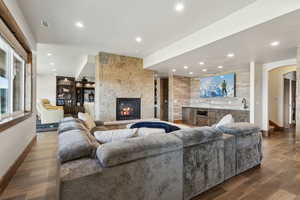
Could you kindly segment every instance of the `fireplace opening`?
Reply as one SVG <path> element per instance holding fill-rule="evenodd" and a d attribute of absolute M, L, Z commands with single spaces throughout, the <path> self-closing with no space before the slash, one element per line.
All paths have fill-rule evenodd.
<path fill-rule="evenodd" d="M 116 119 L 119 120 L 129 120 L 140 119 L 141 99 L 139 98 L 117 98 L 116 109 Z"/>

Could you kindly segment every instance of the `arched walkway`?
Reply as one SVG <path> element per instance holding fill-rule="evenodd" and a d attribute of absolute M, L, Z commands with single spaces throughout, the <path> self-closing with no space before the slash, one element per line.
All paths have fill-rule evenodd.
<path fill-rule="evenodd" d="M 268 131 L 269 129 L 269 85 L 269 72 L 277 68 L 295 65 L 297 65 L 297 60 L 295 59 L 288 59 L 290 60 L 285 60 L 271 63 L 267 63 L 263 65 L 263 79 L 262 88 L 262 128 L 264 131 Z"/>

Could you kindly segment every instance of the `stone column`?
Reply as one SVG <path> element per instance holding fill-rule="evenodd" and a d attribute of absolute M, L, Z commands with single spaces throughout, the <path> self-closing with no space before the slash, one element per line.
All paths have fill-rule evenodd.
<path fill-rule="evenodd" d="M 296 138 L 299 143 L 300 141 L 300 98 L 299 93 L 300 95 L 300 47 L 298 47 L 297 52 L 297 67 L 296 71 L 297 75 L 297 79 L 296 94 Z"/>
<path fill-rule="evenodd" d="M 182 106 L 185 106 L 190 104 L 191 94 L 191 78 L 189 77 L 179 76 L 175 76 L 171 73 L 169 76 L 169 121 L 176 122 L 181 122 L 182 120 Z"/>
<path fill-rule="evenodd" d="M 98 54 L 96 57 L 95 78 L 95 120 L 101 120 L 100 103 L 100 99 L 101 97 L 100 92 L 102 80 L 101 79 L 102 75 L 101 71 L 102 73 L 100 62 L 100 57 Z"/>
<path fill-rule="evenodd" d="M 263 66 L 254 62 L 251 62 L 250 65 L 250 103 L 249 101 L 250 107 L 250 122 L 262 127 L 262 72 Z"/>

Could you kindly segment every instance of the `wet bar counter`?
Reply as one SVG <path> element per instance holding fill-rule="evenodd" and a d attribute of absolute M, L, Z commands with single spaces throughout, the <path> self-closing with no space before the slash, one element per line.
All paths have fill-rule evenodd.
<path fill-rule="evenodd" d="M 250 120 L 250 114 L 249 110 L 236 109 L 222 108 L 209 108 L 193 106 L 183 106 L 182 109 L 183 123 L 194 126 L 211 126 L 219 121 L 223 117 L 228 114 L 232 114 L 232 115 L 235 120 L 235 122 L 249 122 Z"/>

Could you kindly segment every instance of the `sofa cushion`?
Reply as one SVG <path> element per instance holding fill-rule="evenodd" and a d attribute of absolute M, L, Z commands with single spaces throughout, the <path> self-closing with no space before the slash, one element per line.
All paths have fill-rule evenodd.
<path fill-rule="evenodd" d="M 60 181 L 65 181 L 72 180 L 83 177 L 96 174 L 101 172 L 103 170 L 102 169 L 97 159 L 87 158 L 83 158 L 81 159 L 80 159 L 68 162 L 61 165 L 60 172 Z"/>
<path fill-rule="evenodd" d="M 196 128 L 192 128 L 184 129 L 171 133 L 176 136 L 182 140 L 185 147 L 203 143 L 221 138 L 222 134 L 222 132 L 214 128 L 210 127 L 198 127 Z"/>
<path fill-rule="evenodd" d="M 68 161 L 77 159 L 85 157 L 91 157 L 93 153 L 94 146 L 92 145 L 87 137 L 86 132 L 85 132 L 81 130 L 71 130 L 59 135 L 59 149 L 58 153 L 61 163 L 67 162 Z"/>
<path fill-rule="evenodd" d="M 73 117 L 65 117 L 60 121 L 62 122 L 71 121 L 75 121 L 75 118 Z"/>
<path fill-rule="evenodd" d="M 238 123 L 233 123 L 224 125 L 217 128 L 218 129 L 225 133 L 229 134 L 238 135 L 245 135 L 259 132 L 260 130 L 261 129 L 257 126 L 253 124 L 246 122 L 240 122 Z"/>
<path fill-rule="evenodd" d="M 166 133 L 164 129 L 154 128 L 138 128 L 137 132 L 137 136 L 142 137 L 142 136 L 146 136 L 154 134 L 162 134 Z"/>
<path fill-rule="evenodd" d="M 98 142 L 102 143 L 102 144 L 111 142 L 124 140 L 128 138 L 130 138 L 136 136 L 137 130 L 138 129 L 117 129 L 115 130 L 100 131 L 96 131 L 95 130 L 94 135 Z"/>
<path fill-rule="evenodd" d="M 180 149 L 182 149 L 182 143 L 179 139 L 172 135 L 162 134 L 154 134 L 156 135 L 151 135 L 144 137 L 139 137 L 127 139 L 123 141 L 112 142 L 101 145 L 97 150 L 97 157 L 101 163 L 105 167 L 110 167 L 114 166 L 131 161 L 133 161 L 147 157 L 156 155 Z"/>
<path fill-rule="evenodd" d="M 58 130 L 58 134 L 60 134 L 67 131 L 74 130 L 80 130 L 87 131 L 87 128 L 82 124 L 84 123 L 82 123 L 77 120 L 71 120 L 69 121 L 63 121 L 59 123 Z"/>

